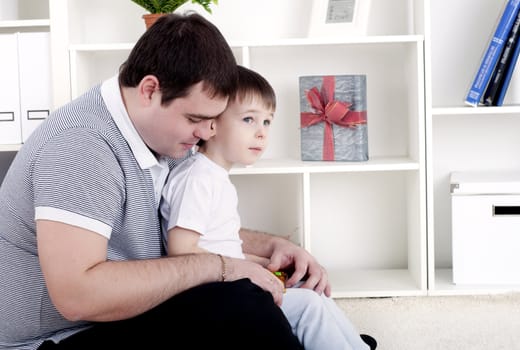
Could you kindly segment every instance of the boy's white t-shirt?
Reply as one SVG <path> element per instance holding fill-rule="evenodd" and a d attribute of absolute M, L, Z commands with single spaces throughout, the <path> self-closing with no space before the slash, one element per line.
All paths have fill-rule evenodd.
<path fill-rule="evenodd" d="M 164 242 L 167 243 L 167 230 L 177 226 L 200 233 L 199 246 L 211 252 L 237 258 L 245 258 L 242 249 L 242 242 L 239 236 L 239 232 L 241 225 L 238 210 L 238 198 L 236 189 L 230 180 L 228 172 L 199 152 L 185 160 L 175 168 L 170 173 L 163 191 L 160 208 Z"/>

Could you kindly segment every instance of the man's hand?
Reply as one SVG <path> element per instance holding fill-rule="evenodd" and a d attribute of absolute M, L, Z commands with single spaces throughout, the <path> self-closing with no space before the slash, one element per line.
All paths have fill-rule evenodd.
<path fill-rule="evenodd" d="M 274 302 L 279 306 L 282 304 L 283 294 L 285 286 L 272 272 L 255 262 L 247 260 L 224 257 L 226 260 L 226 265 L 227 269 L 226 274 L 226 281 L 232 281 L 244 278 L 248 278 L 255 284 L 264 290 L 272 294 Z"/>
<path fill-rule="evenodd" d="M 299 282 L 305 277 L 305 280 L 301 287 L 315 290 L 319 294 L 323 293 L 327 296 L 330 296 L 331 288 L 326 271 L 309 252 L 293 243 L 287 239 L 277 236 L 242 228 L 240 231 L 240 236 L 243 241 L 243 249 L 245 254 L 252 254 L 269 259 L 266 268 L 272 272 L 284 270 L 290 274 L 290 278 L 286 282 L 287 287 L 293 286 Z"/>
<path fill-rule="evenodd" d="M 286 282 L 287 287 L 291 287 L 300 281 L 305 277 L 306 279 L 300 287 L 305 288 L 312 289 L 319 294 L 323 293 L 330 298 L 331 288 L 326 270 L 321 266 L 313 256 L 304 249 L 287 240 L 281 239 L 277 239 L 273 246 L 273 250 L 270 261 L 267 267 L 270 271 L 287 270 L 287 271 L 294 270 Z"/>

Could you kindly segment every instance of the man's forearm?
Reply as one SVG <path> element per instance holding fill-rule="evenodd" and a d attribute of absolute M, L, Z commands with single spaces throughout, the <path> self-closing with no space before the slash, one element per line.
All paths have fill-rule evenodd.
<path fill-rule="evenodd" d="M 277 240 L 280 240 L 284 238 L 273 235 L 268 234 L 264 232 L 258 231 L 242 228 L 240 231 L 240 237 L 243 241 L 242 248 L 244 253 L 256 255 L 262 257 L 269 258 L 274 250 L 274 246 Z"/>
<path fill-rule="evenodd" d="M 78 320 L 101 321 L 111 321 L 129 318 L 145 312 L 180 292 L 201 284 L 220 280 L 221 274 L 219 257 L 212 254 L 194 254 L 185 256 L 131 261 L 109 261 L 101 263 L 92 268 L 86 273 L 85 288 L 74 297 L 67 296 L 69 301 L 78 305 L 67 309 L 69 313 L 65 317 Z"/>

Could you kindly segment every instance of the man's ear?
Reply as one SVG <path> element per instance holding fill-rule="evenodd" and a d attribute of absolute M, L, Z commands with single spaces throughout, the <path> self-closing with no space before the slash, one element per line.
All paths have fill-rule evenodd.
<path fill-rule="evenodd" d="M 153 75 L 147 75 L 141 80 L 138 86 L 138 90 L 139 98 L 142 104 L 146 106 L 151 105 L 153 98 L 160 98 L 160 88 L 158 79 Z"/>

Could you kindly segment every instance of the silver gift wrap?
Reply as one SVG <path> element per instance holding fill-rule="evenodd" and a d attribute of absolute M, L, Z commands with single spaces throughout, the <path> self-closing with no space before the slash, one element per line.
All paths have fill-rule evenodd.
<path fill-rule="evenodd" d="M 368 130 L 366 120 L 367 103 L 366 92 L 366 75 L 337 75 L 327 77 L 329 83 L 333 80 L 334 91 L 327 94 L 324 90 L 324 76 L 300 76 L 300 110 L 302 115 L 307 112 L 318 115 L 322 114 L 323 119 L 330 120 L 324 111 L 330 103 L 338 102 L 342 105 L 348 105 L 348 111 L 344 120 L 355 114 L 362 115 L 357 121 L 346 126 L 339 121 L 338 123 L 331 122 L 333 142 L 333 158 L 325 159 L 324 150 L 326 120 L 320 121 L 308 126 L 303 123 L 302 116 L 301 137 L 301 156 L 303 161 L 320 161 L 324 160 L 345 161 L 368 161 Z M 309 90 L 313 89 L 320 92 L 322 108 L 313 108 L 308 97 Z"/>

